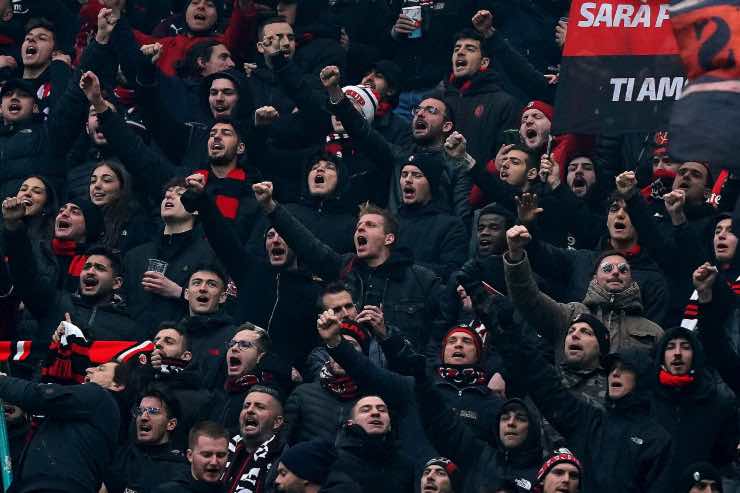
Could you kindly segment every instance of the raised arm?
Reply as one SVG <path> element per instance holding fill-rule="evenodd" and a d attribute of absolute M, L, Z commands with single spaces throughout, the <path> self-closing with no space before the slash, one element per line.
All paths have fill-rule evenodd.
<path fill-rule="evenodd" d="M 504 255 L 504 268 L 509 295 L 514 305 L 525 320 L 553 345 L 558 343 L 569 320 L 569 311 L 566 305 L 560 304 L 539 290 L 524 249 L 531 238 L 525 226 L 514 226 L 507 231 L 507 242 L 510 249 Z"/>
<path fill-rule="evenodd" d="M 109 399 L 105 394 L 106 390 L 94 383 L 68 386 L 46 383 L 35 383 L 22 379 L 6 376 L 0 376 L 0 398 L 21 407 L 25 411 L 31 413 L 41 413 L 45 416 L 66 419 L 89 419 L 96 415 L 100 403 Z"/>
<path fill-rule="evenodd" d="M 262 182 L 253 186 L 256 198 L 275 228 L 302 261 L 316 274 L 320 276 L 326 281 L 339 279 L 343 266 L 342 256 L 322 242 L 286 209 L 274 201 L 272 197 L 272 182 Z"/>

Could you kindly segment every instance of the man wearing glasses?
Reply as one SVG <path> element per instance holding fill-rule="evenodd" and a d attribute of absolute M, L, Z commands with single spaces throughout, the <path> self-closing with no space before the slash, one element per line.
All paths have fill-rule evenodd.
<path fill-rule="evenodd" d="M 132 491 L 138 493 L 150 492 L 162 483 L 180 477 L 187 477 L 189 468 L 188 463 L 182 451 L 174 448 L 172 442 L 172 435 L 179 424 L 180 406 L 172 396 L 164 391 L 156 388 L 150 388 L 143 392 L 139 401 L 132 410 L 132 415 L 135 420 L 135 429 L 136 433 L 134 442 L 120 448 L 116 454 L 114 460 L 104 481 L 108 491 Z"/>
<path fill-rule="evenodd" d="M 598 256 L 594 265 L 593 275 L 584 299 L 580 302 L 559 303 L 540 291 L 536 283 L 524 248 L 532 239 L 526 227 L 518 225 L 507 230 L 508 251 L 504 256 L 505 273 L 509 294 L 513 303 L 526 322 L 536 329 L 549 344 L 556 347 L 555 353 L 558 363 L 564 359 L 566 333 L 572 322 L 581 312 L 593 315 L 605 325 L 609 333 L 610 352 L 617 352 L 627 348 L 651 349 L 664 332 L 659 326 L 642 316 L 643 310 L 639 287 L 632 277 L 632 271 L 625 254 L 612 250 L 606 251 Z"/>

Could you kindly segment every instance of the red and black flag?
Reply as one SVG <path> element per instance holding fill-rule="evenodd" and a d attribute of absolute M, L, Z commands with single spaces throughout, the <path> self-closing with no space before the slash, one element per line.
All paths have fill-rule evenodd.
<path fill-rule="evenodd" d="M 737 60 L 740 55 L 740 0 L 672 0 L 670 8 L 671 20 L 680 52 L 689 80 L 682 97 L 674 106 L 670 121 L 671 140 L 668 151 L 678 161 L 697 161 L 710 163 L 716 171 L 720 166 L 724 168 L 740 168 L 740 155 L 736 147 L 740 141 L 740 127 L 737 122 L 740 117 L 740 67 Z"/>
<path fill-rule="evenodd" d="M 672 102 L 680 96 L 686 81 L 669 17 L 667 0 L 572 0 L 566 42 L 563 52 L 556 102 L 553 133 L 616 134 L 631 132 L 649 132 L 666 128 Z"/>

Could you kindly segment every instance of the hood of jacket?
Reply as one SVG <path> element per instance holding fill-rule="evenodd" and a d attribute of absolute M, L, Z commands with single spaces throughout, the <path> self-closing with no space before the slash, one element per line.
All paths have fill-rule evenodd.
<path fill-rule="evenodd" d="M 650 408 L 650 395 L 652 388 L 651 369 L 652 367 L 649 354 L 644 350 L 633 348 L 628 348 L 621 351 L 610 354 L 605 361 L 605 365 L 608 375 L 616 361 L 621 361 L 624 367 L 632 370 L 635 374 L 635 389 L 627 395 L 619 399 L 614 400 L 609 397 L 609 378 L 606 379 L 607 391 L 605 401 L 607 409 L 613 410 L 619 412 L 630 412 L 636 410 L 643 411 Z"/>
<path fill-rule="evenodd" d="M 610 293 L 598 285 L 595 280 L 591 280 L 583 303 L 594 313 L 607 310 L 612 311 L 623 311 L 628 314 L 635 315 L 639 315 L 643 313 L 643 308 L 639 286 L 634 282 L 623 291 L 616 293 Z"/>
<path fill-rule="evenodd" d="M 541 432 L 542 428 L 542 419 L 535 407 L 523 399 L 513 398 L 506 401 L 502 406 L 493 423 L 494 428 L 492 432 L 500 460 L 502 460 L 517 466 L 522 466 L 533 465 L 538 466 L 542 463 L 543 452 Z M 529 420 L 529 424 L 527 438 L 521 446 L 511 449 L 505 448 L 501 442 L 499 426 L 500 419 L 506 409 L 513 405 L 520 406 L 526 410 Z"/>
<path fill-rule="evenodd" d="M 690 394 L 697 399 L 707 397 L 712 394 L 715 382 L 711 374 L 707 371 L 705 350 L 696 333 L 683 327 L 678 326 L 667 330 L 656 344 L 654 352 L 654 376 L 658 391 L 665 395 L 673 395 L 678 398 Z M 677 338 L 684 338 L 689 341 L 693 351 L 693 356 L 690 374 L 694 377 L 694 381 L 686 387 L 674 389 L 661 384 L 658 378 L 660 371 L 663 367 L 665 350 L 669 342 Z"/>
<path fill-rule="evenodd" d="M 342 451 L 372 463 L 385 462 L 393 458 L 393 453 L 397 451 L 399 447 L 397 442 L 396 433 L 392 430 L 382 435 L 369 435 L 363 428 L 356 424 L 343 426 L 337 436 L 335 443 L 338 453 Z"/>

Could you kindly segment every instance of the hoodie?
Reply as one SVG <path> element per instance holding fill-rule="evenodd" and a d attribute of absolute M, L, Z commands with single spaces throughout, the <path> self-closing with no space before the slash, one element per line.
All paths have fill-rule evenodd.
<path fill-rule="evenodd" d="M 676 477 L 692 463 L 706 461 L 721 466 L 728 464 L 736 457 L 736 447 L 738 440 L 738 419 L 737 410 L 733 400 L 719 386 L 714 374 L 707 369 L 703 347 L 695 332 L 682 327 L 675 327 L 666 331 L 657 344 L 655 350 L 653 381 L 656 385 L 652 400 L 653 414 L 673 438 L 675 451 L 671 465 L 672 477 Z M 690 375 L 694 381 L 682 386 L 664 383 L 656 377 L 664 366 L 664 357 L 665 349 L 670 341 L 677 338 L 683 338 L 689 341 L 693 354 Z"/>

